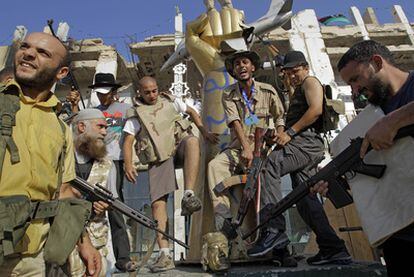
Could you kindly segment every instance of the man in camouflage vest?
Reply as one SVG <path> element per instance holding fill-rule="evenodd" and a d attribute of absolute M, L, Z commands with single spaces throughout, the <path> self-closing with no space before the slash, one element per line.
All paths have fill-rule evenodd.
<path fill-rule="evenodd" d="M 158 221 L 158 228 L 165 231 L 167 226 L 167 195 L 176 189 L 176 184 L 174 166 L 183 164 L 185 193 L 182 202 L 182 215 L 187 216 L 201 209 L 201 201 L 194 193 L 197 178 L 199 170 L 200 156 L 199 139 L 189 133 L 190 129 L 190 121 L 183 119 L 182 113 L 188 114 L 200 131 L 204 138 L 213 143 L 217 142 L 217 137 L 206 131 L 197 112 L 185 104 L 182 100 L 163 93 L 160 95 L 155 78 L 145 77 L 139 81 L 139 96 L 136 100 L 137 106 L 133 108 L 125 125 L 124 157 L 126 177 L 135 184 L 137 174 L 132 164 L 132 146 L 135 138 L 137 155 L 141 163 L 149 165 L 149 175 L 150 195 L 152 203 L 152 211 L 154 219 Z M 161 234 L 157 234 L 157 241 L 160 248 L 160 255 L 158 259 L 150 268 L 152 272 L 159 272 L 174 268 L 174 264 L 169 251 L 168 241 Z"/>
<path fill-rule="evenodd" d="M 107 133 L 107 125 L 104 114 L 99 109 L 86 109 L 80 111 L 73 121 L 73 128 L 76 164 L 75 162 L 76 175 L 87 181 L 91 184 L 99 184 L 109 190 L 117 197 L 116 182 L 116 168 L 112 160 L 108 159 L 106 146 L 104 140 Z M 100 276 L 106 276 L 107 262 L 106 258 L 109 252 L 108 239 L 109 224 L 108 217 L 104 211 L 108 208 L 108 204 L 102 201 L 94 202 L 95 215 L 89 222 L 86 227 L 89 236 L 94 247 L 100 252 L 102 259 L 102 268 Z M 85 268 L 76 248 L 70 256 L 69 260 L 72 276 L 83 276 L 85 273 Z"/>

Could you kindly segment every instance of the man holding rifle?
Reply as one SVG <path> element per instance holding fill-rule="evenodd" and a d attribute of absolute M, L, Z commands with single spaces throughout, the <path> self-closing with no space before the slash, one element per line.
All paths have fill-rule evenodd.
<path fill-rule="evenodd" d="M 290 51 L 285 56 L 283 68 L 295 90 L 291 97 L 286 119 L 286 130 L 275 135 L 274 140 L 279 146 L 269 155 L 263 176 L 265 181 L 261 192 L 268 197 L 262 197 L 264 205 L 277 203 L 281 198 L 281 177 L 290 173 L 293 188 L 316 173 L 316 166 L 324 158 L 324 145 L 323 140 L 319 134 L 322 130 L 320 119 L 323 107 L 323 87 L 317 78 L 309 76 L 309 66 L 303 53 L 298 51 Z M 335 263 L 346 264 L 351 262 L 351 258 L 347 251 L 343 240 L 338 237 L 330 225 L 320 200 L 314 195 L 309 195 L 297 203 L 298 212 L 306 223 L 316 235 L 316 240 L 319 247 L 319 252 L 316 256 L 308 258 L 307 262 L 312 265 Z M 281 215 L 269 221 L 261 229 L 261 238 L 249 251 L 249 256 L 260 256 L 265 254 L 273 248 L 273 239 L 285 231 L 285 218 Z M 266 220 L 267 216 L 263 215 L 260 220 Z"/>
<path fill-rule="evenodd" d="M 84 109 L 78 113 L 73 122 L 73 128 L 75 149 L 76 169 L 76 175 L 92 184 L 98 184 L 112 192 L 115 198 L 117 197 L 116 182 L 116 168 L 113 162 L 108 158 L 106 146 L 104 140 L 107 133 L 107 125 L 105 117 L 103 113 L 97 109 Z M 106 256 L 110 253 L 107 245 L 109 225 L 108 218 L 105 214 L 105 210 L 108 208 L 108 204 L 103 201 L 95 201 L 94 206 L 96 214 L 89 222 L 86 227 L 88 233 L 95 248 L 99 250 L 102 258 L 102 268 L 101 275 L 105 277 L 107 266 Z M 85 269 L 76 250 L 70 255 L 71 272 L 73 276 L 83 276 Z M 136 271 L 137 265 L 130 261 L 129 257 L 125 257 L 130 264 L 128 271 Z M 125 229 L 123 236 L 127 237 Z"/>
<path fill-rule="evenodd" d="M 254 135 L 256 127 L 267 128 L 272 120 L 279 134 L 284 130 L 283 107 L 281 102 L 275 90 L 271 85 L 259 82 L 253 79 L 254 72 L 260 68 L 260 59 L 257 53 L 250 51 L 237 51 L 229 56 L 225 61 L 226 69 L 238 82 L 226 88 L 223 92 L 223 104 L 227 117 L 227 123 L 231 131 L 231 142 L 229 148 L 217 155 L 208 165 L 208 180 L 210 195 L 212 199 L 214 209 L 216 230 L 223 233 L 229 239 L 234 239 L 237 235 L 235 231 L 230 210 L 230 200 L 226 193 L 217 193 L 214 188 L 222 182 L 236 173 L 237 169 L 248 167 L 251 165 L 253 158 Z M 278 248 L 284 248 L 288 243 L 288 237 L 284 234 L 281 236 L 276 236 L 272 237 L 272 246 Z"/>
<path fill-rule="evenodd" d="M 114 163 L 116 167 L 116 183 L 117 193 L 122 202 L 124 200 L 122 191 L 124 178 L 124 163 L 123 159 L 122 146 L 124 138 L 122 132 L 126 119 L 126 112 L 131 106 L 130 104 L 118 102 L 118 89 L 122 86 L 116 82 L 113 74 L 109 73 L 96 73 L 93 85 L 89 86 L 99 99 L 100 105 L 96 108 L 102 111 L 106 119 L 108 126 L 107 131 L 107 135 L 105 139 L 107 146 L 108 156 Z M 116 211 L 110 210 L 109 215 L 114 253 L 117 261 L 115 265 L 119 271 L 133 271 L 136 267 L 129 258 L 130 250 L 129 240 L 128 240 L 124 218 Z M 67 99 L 71 104 L 74 113 L 79 111 L 78 104 L 81 99 L 79 91 L 72 91 L 67 95 Z"/>
<path fill-rule="evenodd" d="M 372 40 L 358 42 L 348 50 L 340 60 L 338 64 L 338 69 L 343 80 L 351 86 L 353 96 L 357 97 L 362 93 L 368 97 L 368 101 L 373 105 L 380 106 L 386 115 L 375 123 L 366 133 L 360 152 L 361 157 L 365 156 L 369 146 L 376 150 L 387 149 L 391 147 L 398 130 L 414 123 L 414 72 L 405 72 L 397 67 L 391 52 L 384 46 Z M 388 276 L 403 276 L 412 271 L 413 256 L 407 255 L 414 247 L 414 223 L 390 236 L 381 246 L 386 263 Z M 320 181 L 312 190 L 325 194 L 328 190 L 328 184 Z M 385 209 L 396 207 L 383 207 Z"/>

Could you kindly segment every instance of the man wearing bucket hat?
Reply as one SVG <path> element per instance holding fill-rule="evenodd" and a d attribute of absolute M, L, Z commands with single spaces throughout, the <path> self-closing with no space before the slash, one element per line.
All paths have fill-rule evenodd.
<path fill-rule="evenodd" d="M 225 63 L 226 68 L 229 74 L 238 81 L 236 83 L 225 88 L 223 92 L 222 101 L 227 118 L 227 124 L 230 128 L 231 136 L 231 141 L 227 149 L 216 156 L 208 165 L 208 178 L 209 190 L 212 200 L 214 209 L 216 230 L 223 233 L 229 239 L 234 239 L 237 235 L 231 224 L 232 218 L 230 211 L 230 200 L 227 193 L 218 193 L 214 191 L 215 186 L 235 174 L 237 168 L 249 167 L 253 159 L 254 136 L 255 128 L 258 127 L 267 128 L 272 121 L 278 133 L 284 130 L 284 123 L 283 116 L 284 112 L 282 104 L 275 90 L 271 85 L 259 82 L 253 79 L 253 75 L 260 67 L 260 58 L 257 53 L 245 49 L 234 52 L 226 58 Z M 273 247 L 284 249 L 289 242 L 287 236 L 285 235 L 272 237 Z M 225 50 L 225 44 L 221 46 Z M 238 45 L 232 43 L 234 47 Z"/>
<path fill-rule="evenodd" d="M 110 73 L 96 73 L 93 85 L 89 86 L 99 99 L 100 105 L 96 108 L 103 112 L 108 126 L 107 133 L 105 140 L 109 158 L 112 159 L 116 167 L 116 186 L 119 197 L 123 202 L 123 196 L 122 192 L 124 171 L 123 166 L 123 154 L 121 150 L 123 142 L 123 135 L 122 130 L 125 124 L 126 118 L 126 111 L 132 106 L 128 104 L 119 102 L 117 96 L 118 90 L 122 85 L 116 82 L 114 75 Z M 120 213 L 113 210 L 109 210 L 109 217 L 113 242 L 114 253 L 117 261 L 115 266 L 122 271 L 132 271 L 137 268 L 135 263 L 131 261 L 129 257 L 130 251 L 130 247 L 126 229 L 125 221 Z M 78 103 L 80 98 L 79 93 L 71 91 L 67 98 L 72 104 L 72 111 L 77 112 Z"/>
<path fill-rule="evenodd" d="M 293 188 L 316 173 L 317 164 L 324 159 L 324 143 L 322 138 L 319 134 L 322 129 L 320 120 L 323 107 L 323 87 L 317 78 L 309 75 L 309 66 L 303 53 L 299 51 L 290 51 L 285 55 L 283 69 L 294 89 L 293 94 L 290 98 L 290 103 L 286 117 L 286 130 L 274 136 L 274 140 L 280 147 L 276 148 L 270 153 L 265 167 L 262 193 L 270 196 L 263 199 L 263 205 L 276 203 L 281 199 L 275 196 L 266 192 L 280 190 L 282 176 L 290 174 Z M 306 223 L 316 235 L 316 240 L 320 250 L 316 256 L 308 258 L 307 262 L 312 265 L 318 265 L 331 263 L 346 264 L 351 263 L 351 258 L 345 246 L 344 241 L 340 239 L 330 225 L 322 205 L 316 195 L 309 194 L 304 199 L 297 203 L 298 212 Z M 285 221 L 284 216 L 280 216 L 271 220 L 262 228 L 260 232 L 284 231 Z M 263 244 L 257 243 L 250 251 L 250 256 L 259 256 L 265 253 L 269 248 L 269 244 Z"/>

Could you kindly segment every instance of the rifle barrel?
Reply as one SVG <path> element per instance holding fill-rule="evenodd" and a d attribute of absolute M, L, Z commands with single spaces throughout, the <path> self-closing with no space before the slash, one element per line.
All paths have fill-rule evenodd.
<path fill-rule="evenodd" d="M 114 198 L 111 193 L 109 193 L 99 188 L 100 187 L 93 186 L 86 181 L 79 177 L 76 177 L 71 183 L 74 187 L 83 193 L 90 197 L 94 196 L 96 198 L 107 203 L 111 204 L 111 207 L 134 220 L 142 225 L 155 231 L 162 234 L 162 235 L 171 240 L 188 249 L 190 249 L 188 245 L 172 236 L 161 230 L 157 226 L 157 222 L 151 219 L 140 212 L 130 207 L 124 203 L 119 200 Z"/>

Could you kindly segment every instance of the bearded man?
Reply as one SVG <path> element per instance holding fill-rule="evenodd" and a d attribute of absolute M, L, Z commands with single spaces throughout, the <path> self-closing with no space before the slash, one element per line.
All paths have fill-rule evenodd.
<path fill-rule="evenodd" d="M 76 175 L 87 181 L 91 184 L 99 184 L 112 192 L 114 197 L 118 197 L 116 190 L 116 168 L 112 160 L 108 159 L 106 145 L 104 139 L 107 133 L 107 123 L 104 115 L 99 109 L 86 109 L 79 112 L 75 118 L 73 124 L 73 128 L 76 164 L 75 162 Z M 102 201 L 94 202 L 95 215 L 89 222 L 86 227 L 88 233 L 92 243 L 96 249 L 100 252 L 102 259 L 102 268 L 100 276 L 105 276 L 107 267 L 107 257 L 109 250 L 107 246 L 108 240 L 109 221 L 105 211 L 108 207 L 108 204 Z M 75 249 L 70 256 L 69 260 L 72 276 L 83 276 L 85 273 L 85 268 L 80 258 L 76 249 Z"/>

